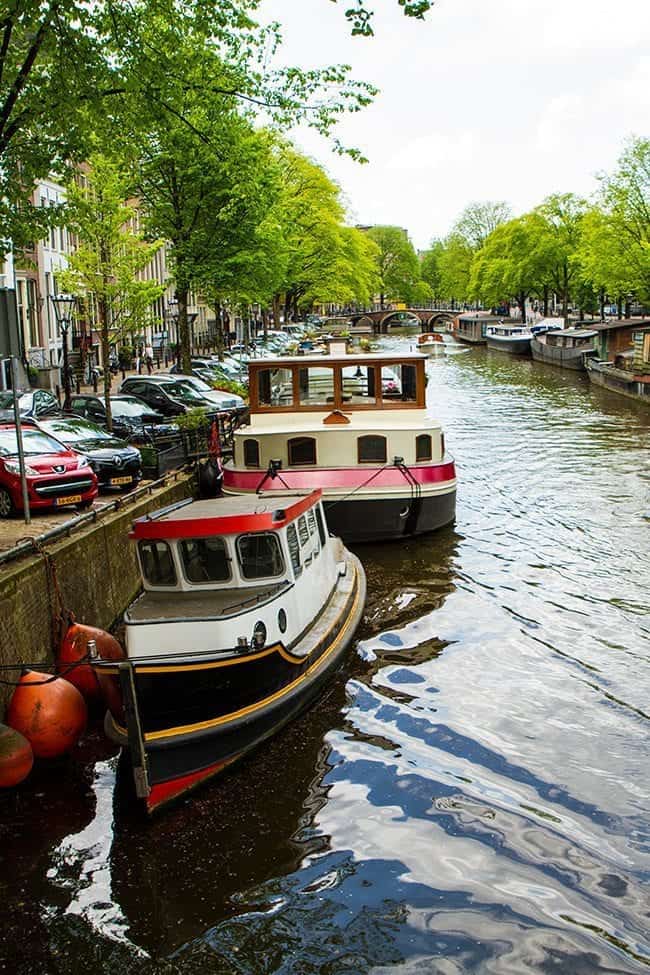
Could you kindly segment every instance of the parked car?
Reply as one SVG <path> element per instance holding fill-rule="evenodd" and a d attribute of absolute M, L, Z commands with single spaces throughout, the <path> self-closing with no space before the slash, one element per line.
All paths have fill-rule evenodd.
<path fill-rule="evenodd" d="M 134 396 L 117 394 L 110 397 L 113 433 L 117 436 L 138 443 L 146 443 L 163 438 L 172 438 L 178 435 L 178 428 L 175 424 L 167 422 L 162 414 L 152 408 L 142 400 Z M 106 427 L 106 407 L 102 397 L 90 394 L 72 395 L 72 410 L 75 414 L 83 417 L 101 426 Z"/>
<path fill-rule="evenodd" d="M 132 376 L 125 379 L 120 388 L 120 392 L 127 393 L 136 396 L 167 417 L 176 417 L 193 409 L 198 408 L 205 410 L 207 415 L 213 416 L 222 411 L 212 399 L 193 389 L 191 385 L 180 382 L 175 375 L 158 375 L 152 376 Z"/>
<path fill-rule="evenodd" d="M 192 374 L 206 382 L 213 388 L 214 382 L 225 381 L 231 381 L 247 383 L 247 376 L 240 376 L 239 370 L 228 363 L 215 359 L 198 359 L 192 358 L 191 362 L 192 368 Z M 183 374 L 181 368 L 175 363 L 169 370 L 169 375 L 174 375 Z"/>
<path fill-rule="evenodd" d="M 19 411 L 21 416 L 37 418 L 48 416 L 55 416 L 63 414 L 58 399 L 50 391 L 42 389 L 34 389 L 25 391 L 19 391 Z M 13 390 L 0 391 L 0 420 L 13 421 L 13 414 L 14 394 Z"/>
<path fill-rule="evenodd" d="M 215 390 L 209 383 L 194 375 L 174 374 L 173 377 L 179 384 L 190 387 L 197 392 L 211 401 L 218 410 L 232 410 L 241 411 L 245 409 L 245 403 L 242 397 L 237 394 Z"/>
<path fill-rule="evenodd" d="M 68 416 L 39 420 L 39 427 L 52 437 L 57 439 L 68 448 L 84 455 L 95 473 L 100 488 L 118 488 L 125 490 L 136 487 L 142 477 L 140 453 L 138 449 L 104 430 L 97 425 L 80 417 Z"/>
<path fill-rule="evenodd" d="M 37 427 L 33 422 L 27 421 L 22 428 L 22 435 L 27 488 L 30 510 L 73 505 L 83 509 L 91 505 L 98 492 L 97 478 L 88 461 L 87 457 L 69 449 Z M 6 518 L 23 509 L 23 502 L 16 430 L 14 424 L 0 422 L 0 518 Z"/>

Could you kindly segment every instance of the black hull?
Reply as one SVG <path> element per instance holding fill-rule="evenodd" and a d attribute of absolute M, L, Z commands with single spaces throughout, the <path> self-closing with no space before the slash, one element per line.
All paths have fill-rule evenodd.
<path fill-rule="evenodd" d="M 491 341 L 489 337 L 486 344 L 489 350 L 505 352 L 514 355 L 531 357 L 531 347 L 530 340 L 526 341 L 505 340 L 501 341 Z"/>
<path fill-rule="evenodd" d="M 305 658 L 292 658 L 291 649 L 280 644 L 222 663 L 184 664 L 123 664 L 119 679 L 127 727 L 123 726 L 108 712 L 105 727 L 108 735 L 130 751 L 136 791 L 150 812 L 224 769 L 291 721 L 320 695 L 341 663 L 362 616 L 366 592 L 365 575 L 359 560 L 348 553 L 348 593 L 340 593 L 336 616 L 324 615 L 315 621 L 306 636 L 312 650 Z M 115 674 L 109 664 L 104 675 Z"/>
<path fill-rule="evenodd" d="M 323 501 L 330 532 L 348 542 L 373 542 L 402 539 L 435 531 L 452 522 L 455 518 L 456 490 L 444 494 L 416 499 L 408 495 L 402 498 L 332 501 L 325 496 Z"/>

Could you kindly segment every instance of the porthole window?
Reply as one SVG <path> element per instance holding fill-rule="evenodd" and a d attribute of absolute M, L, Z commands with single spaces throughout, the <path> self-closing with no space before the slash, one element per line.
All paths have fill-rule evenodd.
<path fill-rule="evenodd" d="M 285 633 L 287 628 L 287 618 L 285 610 L 281 608 L 278 613 L 278 626 L 281 633 Z"/>
<path fill-rule="evenodd" d="M 259 467 L 260 462 L 259 447 L 259 442 L 255 439 L 246 439 L 243 446 L 244 454 L 244 465 L 247 467 Z"/>
<path fill-rule="evenodd" d="M 298 437 L 288 440 L 288 461 L 290 466 L 310 466 L 316 464 L 316 442 L 315 438 L 307 437 Z"/>
<path fill-rule="evenodd" d="M 387 442 L 385 437 L 374 435 L 366 435 L 358 438 L 358 463 L 386 463 L 387 455 Z"/>
<path fill-rule="evenodd" d="M 432 440 L 431 436 L 427 434 L 417 436 L 416 441 L 416 462 L 430 461 L 432 458 Z"/>

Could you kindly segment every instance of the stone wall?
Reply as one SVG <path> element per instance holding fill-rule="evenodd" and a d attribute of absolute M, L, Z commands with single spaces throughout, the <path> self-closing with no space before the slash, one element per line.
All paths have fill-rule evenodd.
<path fill-rule="evenodd" d="M 140 578 L 133 545 L 128 536 L 133 519 L 193 494 L 194 485 L 190 475 L 181 475 L 177 480 L 119 511 L 108 514 L 91 526 L 47 545 L 46 550 L 53 561 L 64 607 L 74 613 L 78 621 L 108 629 L 121 615 L 140 587 Z M 30 556 L 8 564 L 0 569 L 0 665 L 27 662 L 51 663 L 54 655 L 52 619 L 59 610 L 58 597 L 42 556 Z M 12 692 L 12 688 L 0 685 L 0 718 Z M 20 672 L 9 672 L 9 679 L 18 679 Z"/>

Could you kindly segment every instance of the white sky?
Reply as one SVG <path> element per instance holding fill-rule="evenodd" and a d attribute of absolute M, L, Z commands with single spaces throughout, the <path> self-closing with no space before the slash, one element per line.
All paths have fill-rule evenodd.
<path fill-rule="evenodd" d="M 507 200 L 516 214 L 527 211 L 552 192 L 592 193 L 596 185 L 594 173 L 613 169 L 627 136 L 650 136 L 650 0 L 439 0 L 423 23 L 404 17 L 395 0 L 367 0 L 376 13 L 374 38 L 352 38 L 343 14 L 349 0 L 265 0 L 263 12 L 282 22 L 285 41 L 282 60 L 308 67 L 330 63 L 350 63 L 355 77 L 373 83 L 382 90 L 371 108 L 345 119 L 338 130 L 344 142 L 358 146 L 370 162 L 364 166 L 333 155 L 326 142 L 308 131 L 292 133 L 300 148 L 322 163 L 343 188 L 353 222 L 396 224 L 407 228 L 416 247 L 425 248 L 433 237 L 444 236 L 463 207 L 475 200 Z"/>

